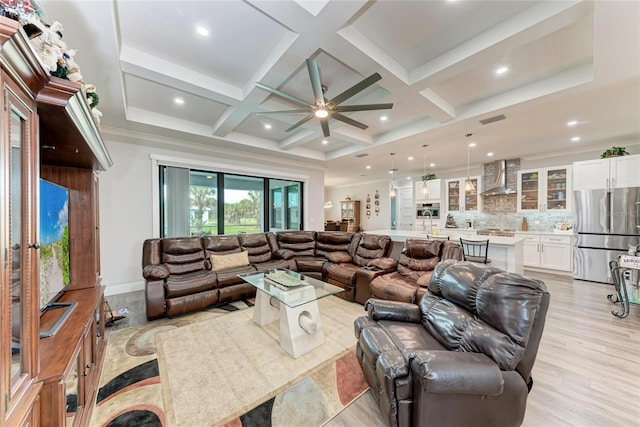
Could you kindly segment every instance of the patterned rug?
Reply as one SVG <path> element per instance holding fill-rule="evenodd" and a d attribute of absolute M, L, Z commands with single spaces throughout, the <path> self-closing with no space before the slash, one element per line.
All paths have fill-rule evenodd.
<path fill-rule="evenodd" d="M 158 320 L 144 326 L 111 331 L 109 339 L 96 403 L 90 425 L 95 427 L 166 426 L 161 382 L 155 345 L 155 334 L 180 328 L 247 308 L 243 302 L 236 302 L 178 318 Z M 226 424 L 230 427 L 273 426 L 319 426 L 334 416 L 355 399 L 368 389 L 353 350 L 308 376 L 265 402 Z"/>

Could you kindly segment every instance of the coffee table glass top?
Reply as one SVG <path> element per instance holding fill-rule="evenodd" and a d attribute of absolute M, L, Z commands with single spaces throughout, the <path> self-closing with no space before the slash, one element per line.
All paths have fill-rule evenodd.
<path fill-rule="evenodd" d="M 238 276 L 258 289 L 277 299 L 279 301 L 290 307 L 296 307 L 343 291 L 344 289 L 299 273 L 285 269 L 275 269 L 265 273 L 248 273 L 238 274 Z"/>

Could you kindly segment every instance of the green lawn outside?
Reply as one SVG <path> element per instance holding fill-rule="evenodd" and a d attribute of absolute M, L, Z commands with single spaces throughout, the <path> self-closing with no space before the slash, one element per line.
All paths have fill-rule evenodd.
<path fill-rule="evenodd" d="M 254 233 L 259 233 L 261 232 L 259 224 L 244 224 L 242 225 L 226 225 L 225 227 L 224 234 L 236 234 L 242 232 L 249 234 Z M 217 235 L 217 224 L 213 224 L 211 225 L 207 225 L 202 227 L 203 235 Z M 191 227 L 191 233 L 193 236 L 196 231 L 196 227 Z"/>

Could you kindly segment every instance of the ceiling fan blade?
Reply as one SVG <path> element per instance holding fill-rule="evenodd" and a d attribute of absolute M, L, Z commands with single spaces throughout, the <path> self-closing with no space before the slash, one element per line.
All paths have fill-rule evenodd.
<path fill-rule="evenodd" d="M 359 128 L 365 130 L 369 127 L 368 126 L 360 122 L 354 120 L 341 114 L 337 113 L 334 113 L 330 116 L 335 119 Z"/>
<path fill-rule="evenodd" d="M 329 101 L 335 105 L 337 105 L 349 98 L 355 95 L 378 81 L 382 78 L 380 74 L 375 73 L 370 76 L 348 89 L 343 92 Z"/>
<path fill-rule="evenodd" d="M 334 107 L 333 111 L 342 112 L 358 111 L 373 110 L 390 109 L 393 107 L 393 103 L 387 103 L 383 104 L 376 104 L 356 105 L 340 106 Z"/>
<path fill-rule="evenodd" d="M 330 135 L 329 129 L 328 118 L 322 118 L 324 119 L 320 119 L 321 125 L 323 131 L 324 137 L 329 137 Z"/>
<path fill-rule="evenodd" d="M 308 121 L 314 116 L 310 114 L 309 115 L 305 117 L 287 129 L 286 128 L 285 132 L 289 132 L 297 128 Z"/>
<path fill-rule="evenodd" d="M 318 67 L 316 61 L 311 59 L 307 59 L 306 62 L 313 91 L 316 106 L 317 105 L 324 105 L 324 95 L 322 89 L 322 85 L 320 79 Z"/>
<path fill-rule="evenodd" d="M 297 110 L 289 110 L 271 111 L 267 111 L 257 112 L 254 114 L 258 115 L 262 115 L 283 114 L 307 114 L 309 113 L 309 109 L 301 109 Z"/>
<path fill-rule="evenodd" d="M 255 86 L 262 89 L 272 93 L 273 94 L 294 103 L 307 107 L 312 107 L 313 105 L 306 101 L 278 90 L 262 84 L 258 82 L 254 82 Z"/>

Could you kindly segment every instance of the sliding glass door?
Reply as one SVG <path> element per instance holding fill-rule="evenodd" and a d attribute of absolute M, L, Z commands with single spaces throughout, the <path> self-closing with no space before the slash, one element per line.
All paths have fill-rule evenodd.
<path fill-rule="evenodd" d="M 300 182 L 190 169 L 163 165 L 160 169 L 160 219 L 162 237 L 177 237 L 245 233 L 256 233 L 271 230 L 302 230 L 302 212 L 301 208 L 302 192 L 302 183 Z"/>

